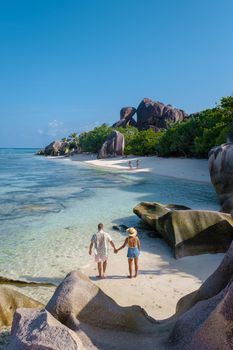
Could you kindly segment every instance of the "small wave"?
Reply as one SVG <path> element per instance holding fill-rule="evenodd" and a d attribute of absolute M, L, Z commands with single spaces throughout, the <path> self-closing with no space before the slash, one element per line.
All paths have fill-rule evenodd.
<path fill-rule="evenodd" d="M 53 283 L 47 282 L 41 282 L 29 281 L 13 279 L 2 276 L 0 276 L 0 284 L 9 284 L 19 286 L 27 286 L 36 287 L 40 286 L 49 287 L 56 287 L 57 285 Z"/>

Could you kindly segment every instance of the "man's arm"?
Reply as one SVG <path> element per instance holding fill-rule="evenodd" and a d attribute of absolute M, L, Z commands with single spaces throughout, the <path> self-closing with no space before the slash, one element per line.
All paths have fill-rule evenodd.
<path fill-rule="evenodd" d="M 116 248 L 114 243 L 111 239 L 110 243 L 114 250 L 115 253 L 116 249 Z"/>
<path fill-rule="evenodd" d="M 89 248 L 89 255 L 93 254 L 92 253 L 93 242 L 91 242 Z"/>

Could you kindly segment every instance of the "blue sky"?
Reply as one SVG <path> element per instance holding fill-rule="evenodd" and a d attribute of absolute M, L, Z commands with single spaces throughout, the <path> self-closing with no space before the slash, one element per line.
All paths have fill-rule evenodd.
<path fill-rule="evenodd" d="M 0 0 L 0 132 L 0 147 L 41 147 L 55 139 L 59 139 L 73 131 L 82 132 L 104 122 L 111 124 L 119 118 L 119 109 L 124 106 L 137 106 L 145 96 L 181 108 L 188 112 L 195 112 L 213 106 L 223 96 L 233 94 L 233 23 L 232 19 L 233 7 L 233 0 L 63 0 Z"/>

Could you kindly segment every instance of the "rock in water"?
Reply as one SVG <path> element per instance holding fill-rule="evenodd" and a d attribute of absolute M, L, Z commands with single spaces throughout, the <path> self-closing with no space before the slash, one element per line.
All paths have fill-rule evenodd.
<path fill-rule="evenodd" d="M 208 163 L 211 180 L 219 197 L 221 206 L 221 210 L 224 212 L 231 212 L 233 209 L 233 143 L 227 143 L 211 149 L 209 153 L 209 158 Z"/>
<path fill-rule="evenodd" d="M 13 350 L 66 350 L 85 350 L 77 335 L 71 330 L 58 321 L 50 314 L 45 310 L 38 310 L 18 309 L 15 314 L 12 327 L 10 344 L 6 349 Z"/>
<path fill-rule="evenodd" d="M 49 145 L 45 147 L 44 151 L 44 155 L 47 156 L 57 156 L 66 154 L 66 151 L 68 146 L 68 142 L 58 141 L 53 141 L 53 142 L 49 144 Z"/>
<path fill-rule="evenodd" d="M 185 256 L 206 253 L 212 253 L 225 252 L 229 247 L 233 238 L 233 221 L 230 215 L 212 211 L 188 210 L 187 206 L 183 211 L 182 206 L 172 205 L 164 205 L 154 202 L 142 202 L 136 206 L 133 210 L 135 214 L 152 227 L 155 231 L 159 233 L 172 248 L 175 257 L 178 258 Z"/>
<path fill-rule="evenodd" d="M 136 108 L 132 107 L 123 107 L 120 112 L 120 120 L 114 124 L 113 125 L 112 127 L 125 127 L 132 126 L 136 127 L 137 125 L 136 121 L 133 118 L 133 117 L 136 112 Z"/>
<path fill-rule="evenodd" d="M 5 326 L 10 326 L 12 322 L 13 316 L 16 309 L 21 307 L 28 308 L 35 308 L 37 307 L 40 308 L 44 306 L 40 303 L 24 295 L 13 289 L 2 286 L 0 286 L 0 327 Z"/>
<path fill-rule="evenodd" d="M 124 154 L 124 146 L 125 144 L 124 139 L 124 135 L 117 131 L 113 131 L 108 137 L 107 139 L 102 146 L 98 154 L 98 159 L 101 159 L 110 157 L 123 156 Z"/>
<path fill-rule="evenodd" d="M 153 128 L 154 130 L 165 129 L 169 128 L 171 124 L 184 120 L 188 115 L 182 110 L 174 108 L 170 105 L 166 105 L 160 102 L 156 102 L 148 98 L 144 98 L 139 105 L 137 109 L 137 125 L 140 130 L 144 130 L 149 128 Z"/>

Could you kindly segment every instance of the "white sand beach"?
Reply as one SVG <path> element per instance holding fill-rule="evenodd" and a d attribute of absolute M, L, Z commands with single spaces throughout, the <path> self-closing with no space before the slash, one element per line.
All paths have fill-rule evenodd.
<path fill-rule="evenodd" d="M 115 254 L 111 251 L 109 259 L 108 273 L 108 278 L 99 281 L 95 276 L 97 275 L 96 265 L 92 259 L 89 267 L 82 270 L 87 275 L 110 296 L 122 306 L 126 306 L 136 304 L 144 308 L 148 314 L 156 319 L 163 319 L 169 317 L 174 314 L 178 300 L 185 295 L 199 288 L 202 283 L 217 267 L 222 259 L 224 254 L 204 254 L 196 256 L 183 258 L 178 260 L 174 259 L 171 251 L 167 244 L 161 239 L 155 238 L 151 238 L 144 236 L 142 244 L 142 251 L 140 259 L 140 272 L 138 278 L 128 279 L 128 264 L 126 256 L 126 249 Z M 207 160 L 199 159 L 172 158 L 148 157 L 132 157 L 97 160 L 94 155 L 78 155 L 71 158 L 74 160 L 90 166 L 133 173 L 142 172 L 150 172 L 159 175 L 169 176 L 193 181 L 210 182 Z M 137 158 L 139 161 L 139 169 L 129 170 L 128 163 L 130 160 L 135 168 Z M 118 247 L 124 240 L 123 236 L 121 241 L 115 243 Z"/>
<path fill-rule="evenodd" d="M 158 320 L 168 318 L 174 314 L 178 300 L 185 295 L 199 288 L 202 283 L 217 267 L 225 254 L 204 254 L 196 256 L 182 258 L 177 260 L 173 258 L 170 248 L 167 245 L 162 239 L 145 237 L 142 242 L 142 249 L 139 264 L 139 274 L 137 278 L 128 279 L 128 262 L 126 257 L 127 247 L 116 254 L 111 250 L 109 258 L 107 273 L 107 278 L 100 280 L 96 278 L 97 272 L 96 265 L 92 256 L 90 266 L 82 270 L 95 283 L 107 294 L 122 306 L 139 305 L 145 309 L 149 315 Z M 118 242 L 115 242 L 117 247 L 122 243 L 124 239 Z"/>
<path fill-rule="evenodd" d="M 151 172 L 155 174 L 165 176 L 169 176 L 181 179 L 185 179 L 193 181 L 210 182 L 210 178 L 208 168 L 208 161 L 204 159 L 173 158 L 164 158 L 155 156 L 145 157 L 141 157 L 133 156 L 113 158 L 103 159 L 96 159 L 96 155 L 88 154 L 81 154 L 79 155 L 75 155 L 70 158 L 74 161 L 81 162 L 88 165 L 102 168 L 128 172 L 132 173 L 145 172 Z M 131 161 L 133 169 L 130 171 L 128 162 Z M 136 163 L 139 159 L 139 169 L 136 168 Z"/>

